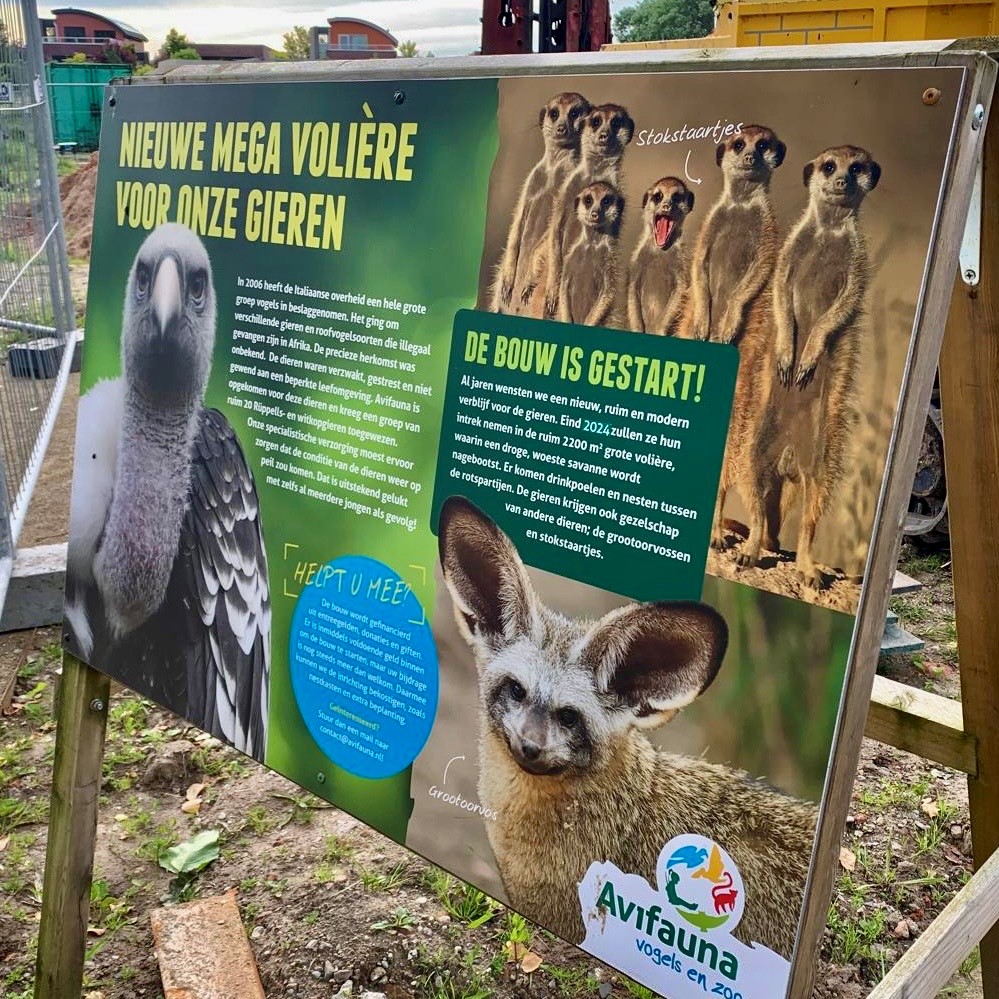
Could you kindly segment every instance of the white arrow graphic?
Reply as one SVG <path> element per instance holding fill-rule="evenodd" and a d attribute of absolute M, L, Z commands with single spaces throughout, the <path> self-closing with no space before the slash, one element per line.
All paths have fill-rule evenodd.
<path fill-rule="evenodd" d="M 689 172 L 689 161 L 692 150 L 688 150 L 685 162 L 685 174 L 688 180 L 695 184 L 699 185 L 703 182 L 701 179 L 692 177 Z"/>
<path fill-rule="evenodd" d="M 452 763 L 458 760 L 465 760 L 465 756 L 457 756 L 448 761 L 445 767 L 442 782 L 442 786 L 446 784 L 448 770 Z"/>

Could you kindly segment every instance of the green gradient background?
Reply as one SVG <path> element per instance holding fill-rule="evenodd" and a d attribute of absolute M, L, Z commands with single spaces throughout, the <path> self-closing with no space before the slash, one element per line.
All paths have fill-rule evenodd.
<path fill-rule="evenodd" d="M 175 189 L 184 183 L 346 194 L 347 202 L 341 252 L 202 237 L 212 260 L 218 317 L 216 353 L 205 405 L 220 409 L 234 426 L 256 478 L 269 561 L 273 613 L 271 702 L 267 764 L 403 843 L 411 810 L 410 769 L 382 782 L 356 778 L 332 766 L 305 729 L 291 691 L 287 650 L 294 599 L 283 594 L 299 591 L 291 577 L 296 561 L 323 563 L 346 554 L 364 554 L 387 563 L 409 582 L 429 614 L 433 607 L 436 542 L 429 528 L 433 479 L 453 317 L 458 309 L 474 306 L 478 286 L 490 173 L 497 148 L 497 83 L 494 79 L 389 83 L 248 84 L 203 86 L 149 85 L 116 88 L 115 104 L 104 113 L 92 252 L 82 393 L 101 378 L 118 377 L 123 294 L 134 255 L 149 232 L 116 226 L 115 181 L 168 182 Z M 422 318 L 384 312 L 402 324 L 397 336 L 432 345 L 431 359 L 418 359 L 414 381 L 431 380 L 435 396 L 422 399 L 424 436 L 401 433 L 399 452 L 417 461 L 413 477 L 424 481 L 424 489 L 404 512 L 419 522 L 415 534 L 266 485 L 247 411 L 225 405 L 237 274 L 424 303 L 429 311 Z M 282 173 L 278 176 L 116 168 L 123 121 L 186 121 L 207 120 L 209 140 L 215 121 L 282 121 Z M 365 100 L 378 120 L 419 122 L 410 182 L 362 181 L 291 176 L 291 121 L 361 121 Z M 401 107 L 393 99 L 399 88 L 406 93 Z M 241 229 L 245 192 L 236 225 Z"/>

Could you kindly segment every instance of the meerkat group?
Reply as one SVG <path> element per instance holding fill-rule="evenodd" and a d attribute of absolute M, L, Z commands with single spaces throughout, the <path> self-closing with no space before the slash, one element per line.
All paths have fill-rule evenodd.
<path fill-rule="evenodd" d="M 690 257 L 682 243 L 685 223 L 695 204 L 694 193 L 675 175 L 658 178 L 643 194 L 640 233 L 629 262 L 621 262 L 620 235 L 625 209 L 621 166 L 636 126 L 625 107 L 614 104 L 592 105 L 579 93 L 561 93 L 539 111 L 545 151 L 522 185 L 493 288 L 492 310 L 737 345 L 740 363 L 711 539 L 716 551 L 729 547 L 723 512 L 729 491 L 736 487 L 747 509 L 748 534 L 735 558 L 740 567 L 757 566 L 762 551 L 779 552 L 781 524 L 797 499 L 802 512 L 795 562 L 801 581 L 812 588 L 823 585 L 811 552 L 816 528 L 846 470 L 850 432 L 855 415 L 862 315 L 868 278 L 868 258 L 858 216 L 862 200 L 877 186 L 882 170 L 867 150 L 848 145 L 827 148 L 807 164 L 802 173 L 809 200 L 797 224 L 782 238 L 771 194 L 771 180 L 788 155 L 785 144 L 769 126 L 747 124 L 715 148 L 724 187 L 703 218 Z"/>

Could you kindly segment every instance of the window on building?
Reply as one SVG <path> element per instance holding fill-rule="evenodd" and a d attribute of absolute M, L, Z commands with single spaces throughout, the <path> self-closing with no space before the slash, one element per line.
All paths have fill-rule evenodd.
<path fill-rule="evenodd" d="M 63 29 L 64 38 L 78 40 L 85 40 L 87 36 L 85 28 L 81 27 L 68 26 Z"/>
<path fill-rule="evenodd" d="M 362 34 L 338 34 L 338 47 L 345 49 L 366 49 L 368 46 L 368 39 L 366 35 Z"/>
<path fill-rule="evenodd" d="M 114 40 L 116 36 L 115 30 L 95 30 L 94 35 L 94 39 L 105 40 Z"/>

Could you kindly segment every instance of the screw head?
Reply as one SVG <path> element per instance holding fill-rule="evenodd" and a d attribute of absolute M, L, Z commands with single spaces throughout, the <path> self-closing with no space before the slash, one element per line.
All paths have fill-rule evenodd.
<path fill-rule="evenodd" d="M 317 772 L 317 779 L 318 783 L 323 784 L 326 782 L 326 776 L 324 772 Z"/>
<path fill-rule="evenodd" d="M 941 96 L 941 91 L 937 88 L 932 87 L 925 89 L 922 95 L 922 102 L 928 106 L 932 106 L 938 103 Z"/>
<path fill-rule="evenodd" d="M 984 122 L 985 118 L 985 110 L 983 105 L 979 103 L 976 106 L 973 112 L 971 126 L 973 130 L 979 130 Z"/>
<path fill-rule="evenodd" d="M 402 105 L 407 97 L 404 92 L 400 90 L 395 92 L 393 96 L 394 101 L 396 105 Z"/>
<path fill-rule="evenodd" d="M 970 283 L 975 281 L 977 277 L 976 271 L 972 269 L 967 269 L 964 273 L 965 280 Z"/>
<path fill-rule="evenodd" d="M 90 703 L 90 709 L 95 712 L 103 712 L 105 705 L 103 700 L 99 698 L 94 698 Z"/>

